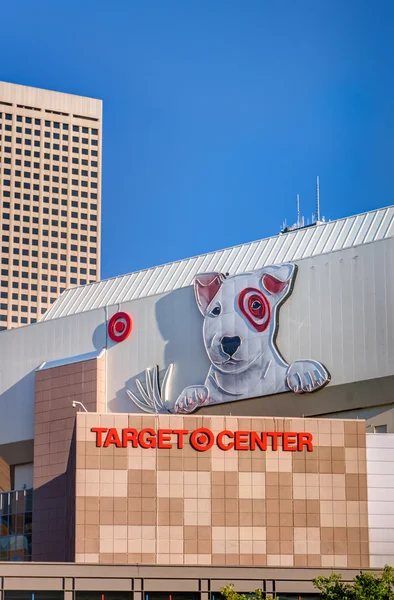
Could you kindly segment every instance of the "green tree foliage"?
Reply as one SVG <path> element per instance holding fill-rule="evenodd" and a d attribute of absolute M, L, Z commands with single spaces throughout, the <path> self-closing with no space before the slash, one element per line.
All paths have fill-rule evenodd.
<path fill-rule="evenodd" d="M 379 574 L 368 572 L 361 572 L 357 575 L 352 583 L 343 583 L 341 575 L 333 574 L 328 577 L 321 576 L 314 579 L 312 584 L 319 590 L 322 600 L 394 600 L 394 571 L 393 567 L 386 565 L 382 572 Z"/>
<path fill-rule="evenodd" d="M 381 573 L 361 572 L 357 575 L 352 583 L 344 583 L 341 575 L 333 574 L 328 577 L 322 576 L 313 579 L 313 583 L 315 587 L 320 593 L 322 600 L 394 600 L 394 571 L 393 567 L 386 565 Z M 264 600 L 264 595 L 261 589 L 256 590 L 247 595 L 234 591 L 234 586 L 231 584 L 221 588 L 220 591 L 224 600 Z M 276 597 L 280 600 L 280 595 Z"/>
<path fill-rule="evenodd" d="M 256 590 L 252 592 L 246 596 L 245 594 L 236 592 L 234 588 L 233 584 L 228 584 L 230 585 L 225 586 L 220 589 L 220 592 L 224 600 L 251 600 L 251 598 L 254 600 L 264 600 L 264 595 L 261 589 Z"/>

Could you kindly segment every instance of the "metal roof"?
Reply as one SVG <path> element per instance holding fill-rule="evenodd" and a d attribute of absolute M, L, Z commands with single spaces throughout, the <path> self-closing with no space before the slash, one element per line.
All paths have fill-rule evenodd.
<path fill-rule="evenodd" d="M 100 358 L 105 353 L 105 349 L 100 349 L 92 352 L 69 357 L 67 357 L 51 361 L 44 361 L 36 370 L 45 370 L 58 367 L 85 361 L 91 360 L 96 358 Z"/>
<path fill-rule="evenodd" d="M 394 206 L 388 207 L 349 217 L 279 234 L 273 237 L 178 261 L 79 287 L 66 290 L 47 312 L 43 316 L 41 321 L 45 321 L 166 292 L 191 285 L 195 275 L 202 272 L 220 271 L 235 274 L 253 270 L 269 264 L 278 264 L 289 261 L 294 261 L 388 238 L 394 236 Z"/>

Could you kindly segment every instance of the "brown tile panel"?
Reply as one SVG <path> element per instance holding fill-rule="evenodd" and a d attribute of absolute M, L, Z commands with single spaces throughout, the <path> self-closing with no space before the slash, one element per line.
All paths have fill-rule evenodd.
<path fill-rule="evenodd" d="M 11 484 L 10 467 L 6 460 L 0 456 L 0 491 L 9 491 L 11 488 Z"/>
<path fill-rule="evenodd" d="M 365 461 L 365 422 L 345 422 L 340 420 L 239 418 L 232 417 L 108 415 L 79 415 L 77 435 L 76 512 L 78 545 L 76 549 L 76 562 L 115 562 L 168 564 L 281 566 L 355 568 L 368 566 L 367 489 Z M 184 448 L 161 449 L 121 448 L 96 448 L 94 435 L 89 431 L 92 426 L 112 427 L 186 429 L 190 431 L 198 427 L 206 427 L 217 433 L 222 430 L 291 431 L 307 431 L 314 435 L 314 452 L 274 452 L 269 445 L 267 451 L 221 451 L 215 446 L 205 452 L 196 452 L 190 445 L 186 435 Z M 344 441 L 348 435 L 356 436 L 349 444 Z"/>
<path fill-rule="evenodd" d="M 100 358 L 73 363 L 62 366 L 36 371 L 35 390 L 34 481 L 33 544 L 33 560 L 63 561 L 74 559 L 74 517 L 73 500 L 75 496 L 75 465 L 79 468 L 86 467 L 86 459 L 91 466 L 91 455 L 85 452 L 76 457 L 72 451 L 72 442 L 76 411 L 72 406 L 73 400 L 82 402 L 90 413 L 105 409 L 105 353 Z M 99 461 L 100 455 L 96 453 L 92 455 Z"/>

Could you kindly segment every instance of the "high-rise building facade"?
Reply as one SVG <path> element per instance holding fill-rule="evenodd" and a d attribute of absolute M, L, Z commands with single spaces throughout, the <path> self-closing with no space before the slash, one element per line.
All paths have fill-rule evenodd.
<path fill-rule="evenodd" d="M 100 274 L 101 155 L 102 101 L 68 94 L 0 82 L 0 199 L 1 203 L 0 222 L 1 233 L 0 260 L 0 331 L 38 321 L 40 317 L 66 288 L 87 284 L 99 280 Z"/>

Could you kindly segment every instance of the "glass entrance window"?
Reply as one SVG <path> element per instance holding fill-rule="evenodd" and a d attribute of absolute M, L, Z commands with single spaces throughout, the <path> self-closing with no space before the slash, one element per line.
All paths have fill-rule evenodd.
<path fill-rule="evenodd" d="M 320 594 L 310 593 L 301 593 L 303 594 L 295 593 L 282 593 L 276 592 L 276 600 L 321 600 Z M 219 592 L 211 594 L 211 600 L 223 600 L 223 596 Z M 253 593 L 244 593 L 245 597 L 252 599 L 255 597 Z"/>
<path fill-rule="evenodd" d="M 0 561 L 31 561 L 32 536 L 32 507 L 33 489 L 23 490 L 0 493 Z"/>
<path fill-rule="evenodd" d="M 4 591 L 4 600 L 64 600 L 64 593 L 61 591 L 16 591 Z"/>
<path fill-rule="evenodd" d="M 224 600 L 224 598 L 220 592 L 212 592 L 210 598 L 211 596 L 211 600 Z M 239 592 L 239 593 L 244 595 L 247 599 L 253 600 L 255 598 L 255 594 L 254 593 L 246 592 Z"/>
<path fill-rule="evenodd" d="M 187 593 L 177 592 L 172 593 L 170 592 L 152 592 L 148 593 L 145 593 L 145 600 L 200 600 L 200 593 L 195 593 L 185 592 Z"/>
<path fill-rule="evenodd" d="M 305 593 L 301 594 L 297 593 L 293 594 L 292 593 L 288 593 L 280 594 L 282 593 L 277 593 L 277 600 L 321 600 L 321 596 L 319 594 L 309 593 Z"/>
<path fill-rule="evenodd" d="M 76 600 L 132 600 L 132 592 L 103 592 L 95 591 L 91 592 L 85 591 L 76 591 Z"/>

